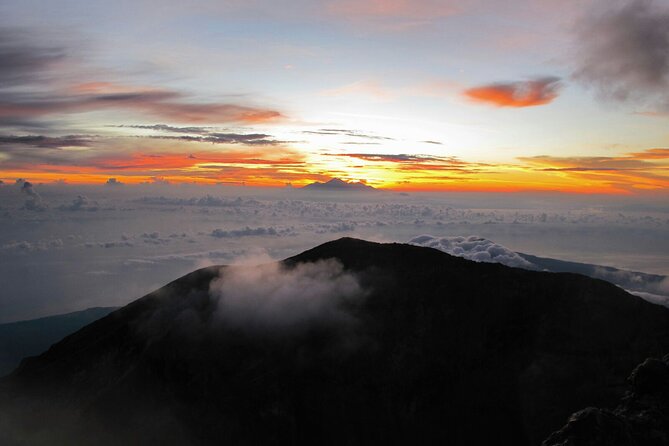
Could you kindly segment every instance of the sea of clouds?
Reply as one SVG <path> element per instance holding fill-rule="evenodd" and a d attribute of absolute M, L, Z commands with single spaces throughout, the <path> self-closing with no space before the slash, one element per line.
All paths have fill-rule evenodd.
<path fill-rule="evenodd" d="M 495 261 L 512 266 L 523 266 L 523 253 L 665 275 L 669 272 L 669 207 L 661 201 L 603 197 L 565 197 L 561 195 L 511 194 L 403 194 L 391 193 L 322 195 L 292 188 L 270 190 L 244 187 L 177 185 L 166 184 L 83 186 L 60 184 L 45 185 L 22 181 L 0 186 L 0 308 L 0 323 L 92 307 L 123 305 L 196 268 L 214 264 L 234 264 L 260 250 L 270 259 L 283 259 L 343 235 L 384 242 L 407 242 L 424 233 L 436 237 L 425 244 L 477 261 Z"/>

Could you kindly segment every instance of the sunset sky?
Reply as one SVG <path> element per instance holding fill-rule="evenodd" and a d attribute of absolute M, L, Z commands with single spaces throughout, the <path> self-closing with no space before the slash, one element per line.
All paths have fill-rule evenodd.
<path fill-rule="evenodd" d="M 0 2 L 0 180 L 9 185 L 22 178 L 34 183 L 100 184 L 153 182 L 299 186 L 336 177 L 391 190 L 559 191 L 571 193 L 665 194 L 669 192 L 669 1 L 521 0 L 498 1 L 404 0 L 118 0 L 23 0 Z"/>

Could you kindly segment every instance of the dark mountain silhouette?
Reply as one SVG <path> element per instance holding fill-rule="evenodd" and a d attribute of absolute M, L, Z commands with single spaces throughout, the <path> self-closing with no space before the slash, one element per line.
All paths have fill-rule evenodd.
<path fill-rule="evenodd" d="M 98 307 L 76 312 L 30 320 L 0 324 L 0 376 L 4 376 L 17 367 L 23 358 L 40 354 L 53 344 L 86 325 L 106 315 L 118 307 Z M 647 292 L 654 293 L 660 298 L 667 296 L 667 292 L 662 288 L 663 282 L 667 280 L 667 276 L 619 269 L 612 267 L 540 257 L 523 253 L 517 254 L 533 264 L 532 270 L 555 272 L 567 272 L 581 274 L 591 277 L 608 281 L 629 291 Z M 660 300 L 656 299 L 654 303 L 664 304 Z"/>
<path fill-rule="evenodd" d="M 365 191 L 367 192 L 372 191 L 376 191 L 376 189 L 361 182 L 346 182 L 338 178 L 334 178 L 324 183 L 322 182 L 316 182 L 306 185 L 301 189 L 315 191 L 359 191 L 357 192 Z"/>
<path fill-rule="evenodd" d="M 345 274 L 354 274 L 362 291 L 357 297 L 328 304 L 306 318 L 292 318 L 301 306 L 258 308 L 285 321 L 280 323 L 270 318 L 261 324 L 229 306 L 222 309 L 210 291 L 211 282 L 236 277 L 232 267 L 211 267 L 195 271 L 79 330 L 39 356 L 26 359 L 14 373 L 0 381 L 0 444 L 11 444 L 19 439 L 30 444 L 277 444 L 366 445 L 370 444 L 537 445 L 565 422 L 569 414 L 588 406 L 612 407 L 624 394 L 626 373 L 648 356 L 660 356 L 669 350 L 669 310 L 634 297 L 610 283 L 574 274 L 537 272 L 463 260 L 433 249 L 400 244 L 381 244 L 346 238 L 325 244 L 282 262 L 285 275 L 327 259 L 338 259 Z M 299 281 L 289 292 L 297 295 L 305 289 Z M 310 288 L 319 288 L 319 282 L 308 282 Z M 235 285 L 231 293 L 246 291 Z"/>
<path fill-rule="evenodd" d="M 116 309 L 115 307 L 97 307 L 80 311 L 64 314 L 45 317 L 37 319 L 0 324 L 0 376 L 6 375 L 18 366 L 20 361 L 25 357 L 40 354 L 50 346 L 63 338 Z"/>

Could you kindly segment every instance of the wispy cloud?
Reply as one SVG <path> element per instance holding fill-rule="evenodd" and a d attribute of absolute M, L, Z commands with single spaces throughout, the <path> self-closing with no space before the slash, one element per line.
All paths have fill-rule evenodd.
<path fill-rule="evenodd" d="M 44 73 L 52 68 L 66 57 L 66 49 L 56 46 L 36 45 L 29 40 L 27 32 L 0 28 L 0 89 L 18 85 L 23 85 L 40 81 Z"/>
<path fill-rule="evenodd" d="M 173 123 L 206 124 L 236 123 L 251 124 L 272 121 L 283 117 L 282 113 L 276 110 L 238 103 L 199 101 L 184 92 L 166 88 L 138 86 L 128 82 L 113 82 L 87 78 L 86 72 L 75 79 L 70 66 L 73 62 L 67 48 L 36 43 L 31 40 L 27 32 L 19 32 L 2 28 L 0 32 L 0 125 L 29 127 L 42 125 L 41 121 L 78 113 L 117 110 L 168 121 Z"/>
<path fill-rule="evenodd" d="M 592 184 L 603 184 L 619 190 L 628 191 L 643 189 L 664 189 L 669 187 L 669 164 L 664 160 L 669 160 L 669 149 L 650 149 L 642 152 L 636 152 L 620 156 L 601 157 L 586 156 L 566 157 L 544 156 L 526 157 L 518 158 L 532 168 L 538 171 L 567 176 L 582 183 L 586 180 Z"/>
<path fill-rule="evenodd" d="M 649 160 L 656 159 L 658 160 L 669 159 L 669 148 L 655 148 L 640 152 L 634 152 L 627 155 L 631 157 L 639 159 Z"/>
<path fill-rule="evenodd" d="M 326 128 L 315 130 L 311 130 L 303 131 L 304 134 L 328 135 L 331 136 L 342 136 L 375 140 L 395 140 L 391 137 L 377 135 L 373 134 L 365 133 L 355 130 L 346 129 Z"/>
<path fill-rule="evenodd" d="M 197 102 L 189 101 L 186 95 L 177 91 L 103 83 L 98 88 L 81 90 L 76 86 L 68 91 L 56 91 L 44 94 L 38 93 L 15 93 L 11 91 L 0 91 L 0 120 L 28 120 L 74 113 L 80 113 L 104 110 L 125 110 L 176 123 L 207 124 L 236 123 L 259 123 L 278 119 L 283 116 L 279 111 L 227 103 Z"/>
<path fill-rule="evenodd" d="M 284 143 L 286 142 L 273 139 L 271 135 L 263 133 L 248 133 L 226 132 L 220 130 L 215 127 L 178 127 L 162 124 L 155 124 L 153 125 L 122 125 L 114 127 L 122 128 L 135 129 L 154 131 L 158 135 L 149 135 L 144 137 L 150 138 L 172 140 L 188 142 L 199 142 L 217 144 L 270 145 L 275 145 Z"/>
<path fill-rule="evenodd" d="M 40 135 L 26 135 L 22 136 L 12 135 L 0 135 L 0 146 L 9 145 L 22 145 L 31 146 L 39 148 L 53 148 L 76 147 L 85 147 L 90 145 L 92 136 L 83 135 L 70 135 L 59 137 L 51 137 Z"/>

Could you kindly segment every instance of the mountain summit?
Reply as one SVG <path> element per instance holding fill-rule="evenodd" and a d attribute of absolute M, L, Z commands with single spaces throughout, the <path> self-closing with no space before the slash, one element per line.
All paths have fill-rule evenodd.
<path fill-rule="evenodd" d="M 456 258 L 436 249 L 400 244 L 382 244 L 344 238 L 315 248 L 281 262 L 256 266 L 209 267 L 193 272 L 79 330 L 36 357 L 26 359 L 14 373 L 0 382 L 0 441 L 4 444 L 152 444 L 321 445 L 439 444 L 460 445 L 493 444 L 536 445 L 564 424 L 570 414 L 587 406 L 609 407 L 623 397 L 625 375 L 648 356 L 659 356 L 669 350 L 669 310 L 633 296 L 607 282 L 575 274 L 536 272 Z"/>
<path fill-rule="evenodd" d="M 309 190 L 326 191 L 376 191 L 376 189 L 361 182 L 347 182 L 338 178 L 334 178 L 324 183 L 322 182 L 315 182 L 303 187 L 303 189 Z"/>

